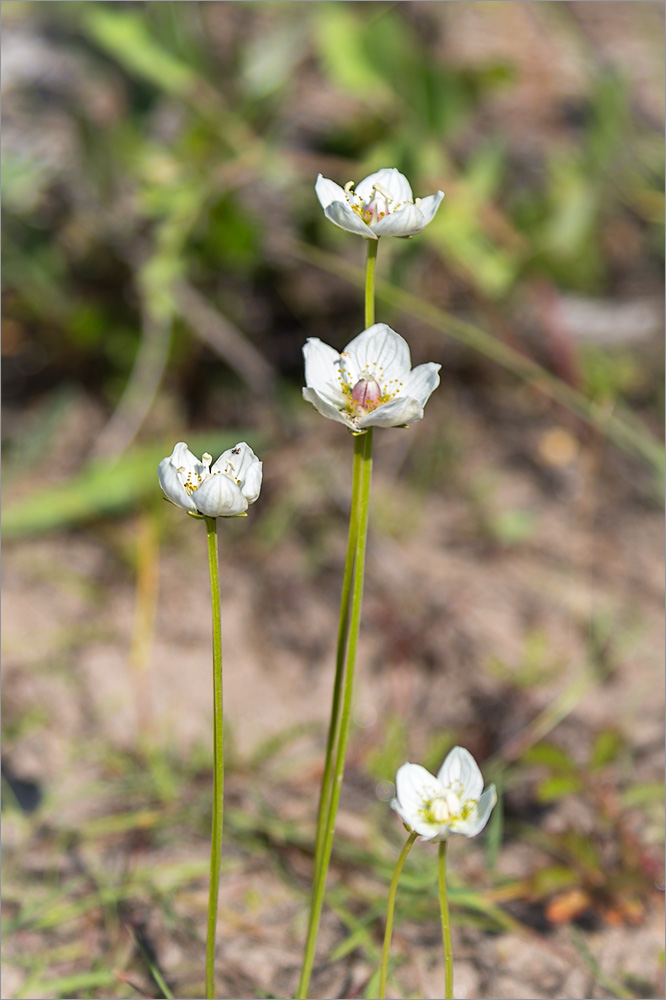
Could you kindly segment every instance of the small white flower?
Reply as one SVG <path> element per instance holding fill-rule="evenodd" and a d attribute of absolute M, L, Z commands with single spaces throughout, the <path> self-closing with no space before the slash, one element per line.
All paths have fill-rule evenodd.
<path fill-rule="evenodd" d="M 409 347 L 402 337 L 385 324 L 379 323 L 368 328 L 351 341 L 341 354 L 317 338 L 309 338 L 303 348 L 306 386 L 302 395 L 324 416 L 342 423 L 356 434 L 373 426 L 388 427 L 403 426 L 422 418 L 425 404 L 439 383 L 440 364 L 426 363 L 412 369 Z"/>
<path fill-rule="evenodd" d="M 422 231 L 426 225 L 432 221 L 444 196 L 441 190 L 436 194 L 414 200 L 411 187 L 405 176 L 395 168 L 384 168 L 363 179 L 356 187 L 352 180 L 343 187 L 319 174 L 315 186 L 315 191 L 328 219 L 341 228 L 369 239 L 377 239 L 381 236 L 409 237 Z"/>
<path fill-rule="evenodd" d="M 482 831 L 497 800 L 495 786 L 491 785 L 483 792 L 483 777 L 472 755 L 464 748 L 456 746 L 448 754 L 436 777 L 419 764 L 407 763 L 399 768 L 396 777 L 396 796 L 391 803 L 392 808 L 400 815 L 406 825 L 426 840 L 434 842 L 445 840 L 452 834 L 461 834 L 471 838 Z"/>
<path fill-rule="evenodd" d="M 175 445 L 171 455 L 160 462 L 158 469 L 159 483 L 167 499 L 188 512 L 211 517 L 229 517 L 243 515 L 250 504 L 256 501 L 260 493 L 262 481 L 262 464 L 244 441 L 224 452 L 212 466 L 212 455 L 204 454 L 201 461 L 190 451 L 186 443 L 180 442 Z"/>

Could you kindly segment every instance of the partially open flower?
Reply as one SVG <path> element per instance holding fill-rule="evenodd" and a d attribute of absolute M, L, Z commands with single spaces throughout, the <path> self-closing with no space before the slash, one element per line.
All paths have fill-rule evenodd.
<path fill-rule="evenodd" d="M 180 442 L 175 445 L 171 455 L 160 462 L 158 472 L 160 485 L 167 499 L 188 512 L 209 517 L 227 517 L 243 515 L 249 506 L 258 499 L 262 483 L 262 464 L 245 441 L 224 452 L 211 467 L 212 455 L 204 454 L 201 461 L 190 451 L 186 443 Z"/>
<path fill-rule="evenodd" d="M 368 176 L 357 185 L 350 181 L 343 187 L 319 174 L 315 186 L 315 191 L 327 218 L 341 228 L 369 239 L 377 239 L 381 236 L 409 237 L 418 233 L 433 219 L 444 196 L 441 190 L 427 197 L 414 199 L 409 181 L 395 168 L 385 168 Z"/>
<path fill-rule="evenodd" d="M 425 404 L 439 383 L 440 364 L 426 363 L 412 369 L 409 347 L 402 337 L 385 324 L 372 325 L 352 340 L 341 354 L 317 338 L 310 338 L 303 347 L 306 385 L 302 395 L 324 416 L 342 423 L 355 433 L 360 433 L 373 426 L 388 427 L 404 426 L 422 418 Z"/>
<path fill-rule="evenodd" d="M 448 839 L 452 834 L 461 834 L 470 837 L 476 836 L 485 827 L 497 799 L 495 786 L 491 785 L 483 792 L 483 777 L 472 755 L 464 748 L 456 746 L 448 754 L 436 777 L 418 764 L 406 763 L 399 768 L 396 777 L 396 796 L 391 803 L 392 808 L 400 815 L 406 825 L 426 840 L 435 842 Z"/>

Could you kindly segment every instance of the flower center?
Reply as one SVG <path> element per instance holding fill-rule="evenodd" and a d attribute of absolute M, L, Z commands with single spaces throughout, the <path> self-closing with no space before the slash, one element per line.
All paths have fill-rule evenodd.
<path fill-rule="evenodd" d="M 227 461 L 223 470 L 217 469 L 211 472 L 210 466 L 213 460 L 212 456 L 208 453 L 203 453 L 201 464 L 202 468 L 200 473 L 182 466 L 177 469 L 183 487 L 190 496 L 197 491 L 204 481 L 211 476 L 224 474 L 238 485 L 242 482 L 237 476 L 233 463 Z"/>
<path fill-rule="evenodd" d="M 212 457 L 209 453 L 204 453 L 201 464 L 203 468 L 201 472 L 197 472 L 184 466 L 179 467 L 177 470 L 183 486 L 186 491 L 190 496 L 199 488 L 202 483 L 210 474 L 210 466 L 212 462 Z"/>
<path fill-rule="evenodd" d="M 421 811 L 422 816 L 427 822 L 435 824 L 441 824 L 446 823 L 460 816 L 462 812 L 462 805 L 458 796 L 448 789 L 440 794 L 425 802 Z"/>
<path fill-rule="evenodd" d="M 383 218 L 403 207 L 403 203 L 395 201 L 390 192 L 380 184 L 376 183 L 373 186 L 373 194 L 367 202 L 362 202 L 359 195 L 353 189 L 355 182 L 351 181 L 346 184 L 344 189 L 351 207 L 363 220 L 366 224 L 371 225 L 375 224 Z"/>
<path fill-rule="evenodd" d="M 373 196 L 368 202 L 362 205 L 359 211 L 362 217 L 366 223 L 371 224 L 375 223 L 390 213 L 392 199 L 390 194 L 380 185 L 375 184 L 373 187 Z"/>
<path fill-rule="evenodd" d="M 366 413 L 375 409 L 382 402 L 382 390 L 378 382 L 374 379 L 366 379 L 362 378 L 353 387 L 351 395 L 352 401 L 356 404 L 356 408 Z"/>
<path fill-rule="evenodd" d="M 443 798 L 436 798 L 431 804 L 431 811 L 435 822 L 442 823 L 447 821 L 451 815 L 448 802 Z"/>

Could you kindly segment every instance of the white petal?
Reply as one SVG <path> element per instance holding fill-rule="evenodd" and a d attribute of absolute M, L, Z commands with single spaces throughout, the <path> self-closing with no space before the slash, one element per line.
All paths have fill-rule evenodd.
<path fill-rule="evenodd" d="M 442 793 L 442 787 L 435 777 L 421 765 L 410 763 L 406 763 L 399 768 L 396 775 L 396 796 L 400 813 L 413 828 L 419 820 L 419 813 L 425 803 Z"/>
<path fill-rule="evenodd" d="M 315 191 L 322 207 L 325 209 L 332 203 L 336 201 L 346 202 L 346 195 L 344 189 L 339 185 L 330 179 L 326 178 L 320 173 L 317 178 L 315 185 Z"/>
<path fill-rule="evenodd" d="M 358 428 L 362 430 L 372 426 L 383 427 L 401 427 L 415 422 L 423 418 L 423 408 L 416 400 L 406 397 L 400 396 L 378 407 L 358 420 Z"/>
<path fill-rule="evenodd" d="M 255 454 L 246 442 L 240 442 L 232 448 L 225 451 L 218 459 L 211 468 L 211 472 L 218 471 L 227 471 L 231 473 L 233 478 L 243 482 L 248 471 L 252 465 L 259 462 Z"/>
<path fill-rule="evenodd" d="M 350 416 L 339 409 L 321 396 L 314 388 L 305 387 L 302 391 L 303 398 L 312 404 L 322 416 L 340 422 L 344 424 L 352 429 L 356 429 L 354 424 Z"/>
<path fill-rule="evenodd" d="M 394 205 L 413 201 L 413 195 L 411 187 L 406 177 L 395 168 L 384 168 L 364 178 L 356 187 L 355 191 L 362 199 L 364 203 L 370 201 L 374 192 L 374 185 L 378 184 L 390 194 L 392 201 L 390 206 L 392 211 Z"/>
<path fill-rule="evenodd" d="M 413 816 L 412 812 L 409 812 L 402 807 L 397 797 L 395 797 L 391 800 L 390 805 L 400 816 L 407 825 L 411 827 L 411 820 Z"/>
<path fill-rule="evenodd" d="M 439 373 L 441 365 L 433 363 L 425 363 L 414 368 L 410 373 L 404 383 L 403 391 L 405 395 L 416 400 L 423 408 L 430 396 L 440 383 Z"/>
<path fill-rule="evenodd" d="M 434 217 L 444 197 L 444 193 L 440 189 L 435 195 L 427 196 L 420 200 L 419 207 L 424 218 L 425 225 L 429 224 Z"/>
<path fill-rule="evenodd" d="M 471 753 L 462 747 L 456 746 L 449 753 L 443 763 L 437 776 L 440 783 L 446 788 L 451 788 L 463 802 L 472 799 L 478 800 L 483 789 L 483 778 L 480 770 Z"/>
<path fill-rule="evenodd" d="M 408 812 L 402 808 L 398 799 L 395 798 L 391 800 L 390 805 L 398 814 L 408 827 L 416 832 L 425 840 L 433 840 L 437 838 L 440 833 L 441 827 L 427 822 L 416 812 Z"/>
<path fill-rule="evenodd" d="M 158 467 L 158 477 L 161 488 L 167 499 L 182 509 L 196 511 L 196 506 L 187 492 L 184 488 L 177 472 L 177 467 L 173 462 L 173 457 L 162 459 Z"/>
<path fill-rule="evenodd" d="M 303 353 L 305 365 L 305 381 L 307 387 L 315 389 L 320 397 L 326 400 L 334 407 L 343 407 L 346 402 L 346 398 L 340 386 L 340 354 L 317 338 L 309 338 L 303 348 Z"/>
<path fill-rule="evenodd" d="M 245 442 L 239 442 L 235 447 L 224 452 L 212 467 L 211 472 L 218 472 L 227 473 L 234 479 L 239 481 L 241 492 L 249 504 L 256 501 L 260 493 L 262 481 L 262 465 L 249 445 Z"/>
<path fill-rule="evenodd" d="M 217 473 L 207 478 L 193 495 L 197 510 L 208 517 L 234 516 L 246 512 L 248 505 L 248 501 L 243 495 L 239 486 L 224 473 Z"/>
<path fill-rule="evenodd" d="M 347 346 L 344 353 L 352 355 L 361 377 L 376 379 L 383 391 L 395 392 L 399 387 L 399 382 L 404 381 L 410 372 L 411 364 L 409 347 L 407 341 L 385 324 L 379 323 L 368 328 L 351 341 Z"/>
<path fill-rule="evenodd" d="M 352 390 L 356 384 L 364 375 L 362 368 L 356 355 L 346 349 L 340 357 L 340 372 L 343 383 Z"/>
<path fill-rule="evenodd" d="M 261 489 L 263 478 L 263 462 L 256 460 L 247 471 L 241 485 L 241 490 L 248 504 L 252 504 L 258 499 Z"/>
<path fill-rule="evenodd" d="M 176 468 L 185 468 L 185 474 L 192 473 L 194 477 L 202 477 L 208 470 L 202 463 L 189 449 L 185 442 L 178 442 L 174 447 L 171 457 L 172 462 Z"/>
<path fill-rule="evenodd" d="M 413 824 L 409 824 L 416 833 L 424 840 L 434 842 L 445 839 L 449 836 L 450 828 L 448 824 L 436 824 L 428 822 L 419 817 L 417 821 Z"/>
<path fill-rule="evenodd" d="M 412 204 L 407 204 L 381 219 L 371 227 L 374 234 L 378 237 L 383 236 L 406 237 L 420 233 L 425 226 L 426 222 L 420 208 Z"/>
<path fill-rule="evenodd" d="M 483 794 L 475 807 L 467 818 L 454 821 L 453 828 L 454 832 L 462 834 L 469 837 L 475 836 L 483 830 L 486 825 L 497 800 L 496 790 L 494 785 L 490 785 Z"/>
<path fill-rule="evenodd" d="M 361 218 L 358 214 L 353 211 L 346 202 L 334 201 L 323 210 L 328 219 L 341 228 L 349 232 L 360 235 L 368 239 L 378 239 L 373 231 Z"/>

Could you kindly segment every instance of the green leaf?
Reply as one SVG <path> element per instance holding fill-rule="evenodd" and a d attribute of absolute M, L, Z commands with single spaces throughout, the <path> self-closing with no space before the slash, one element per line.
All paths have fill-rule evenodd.
<path fill-rule="evenodd" d="M 568 795 L 574 794 L 582 789 L 582 783 L 580 778 L 575 775 L 563 775 L 549 778 L 544 781 L 538 786 L 537 795 L 539 801 L 545 803 L 555 801 Z"/>
<path fill-rule="evenodd" d="M 590 765 L 592 769 L 601 769 L 616 759 L 621 751 L 623 745 L 623 741 L 621 737 L 616 731 L 608 729 L 598 734 L 593 746 L 590 759 Z"/>
<path fill-rule="evenodd" d="M 194 71 L 162 46 L 151 32 L 144 11 L 138 12 L 114 9 L 100 4 L 86 4 L 80 15 L 84 27 L 92 38 L 128 71 L 147 80 L 161 90 L 183 96 L 194 87 L 198 77 Z"/>
<path fill-rule="evenodd" d="M 622 794 L 621 799 L 623 807 L 627 808 L 632 808 L 664 802 L 664 786 L 662 782 L 657 781 L 655 782 L 644 782 L 633 786 L 625 790 Z"/>
<path fill-rule="evenodd" d="M 524 755 L 523 760 L 527 763 L 547 767 L 553 770 L 568 773 L 578 772 L 578 766 L 566 752 L 554 744 L 542 742 L 528 749 Z"/>
<path fill-rule="evenodd" d="M 315 31 L 315 42 L 326 70 L 332 81 L 349 93 L 369 101 L 376 100 L 387 101 L 391 95 L 390 89 L 370 65 L 363 47 L 363 25 L 357 16 L 344 5 L 335 3 L 323 3 L 316 6 Z"/>

